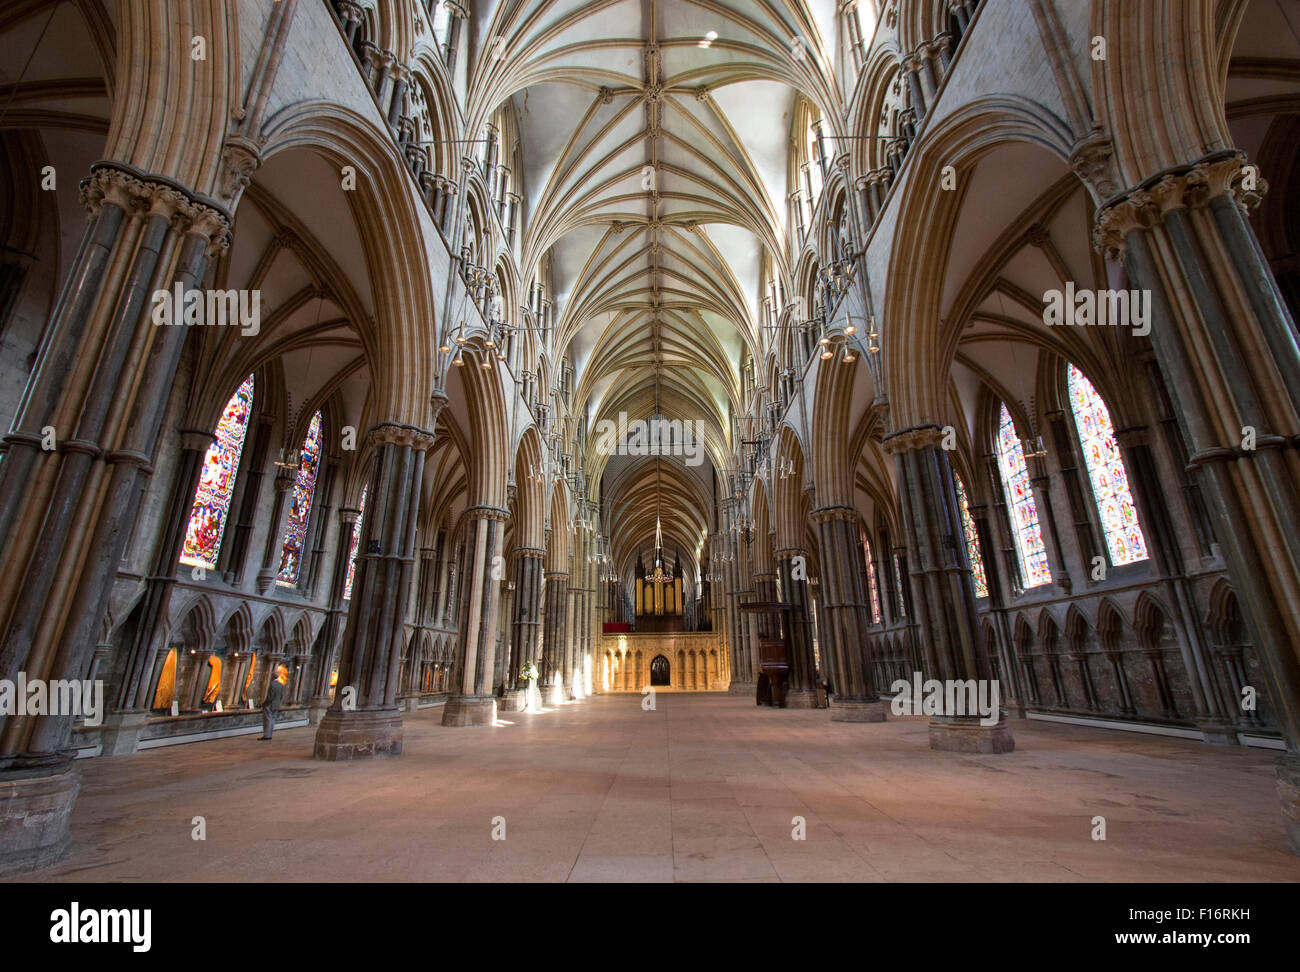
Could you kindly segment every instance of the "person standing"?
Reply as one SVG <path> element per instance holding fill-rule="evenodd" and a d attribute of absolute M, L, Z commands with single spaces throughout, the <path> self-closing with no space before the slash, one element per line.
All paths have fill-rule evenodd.
<path fill-rule="evenodd" d="M 288 671 L 286 666 L 282 664 L 277 666 L 274 678 L 271 681 L 262 709 L 264 733 L 259 739 L 269 741 L 272 737 L 275 717 L 281 706 L 285 686 L 288 680 Z"/>

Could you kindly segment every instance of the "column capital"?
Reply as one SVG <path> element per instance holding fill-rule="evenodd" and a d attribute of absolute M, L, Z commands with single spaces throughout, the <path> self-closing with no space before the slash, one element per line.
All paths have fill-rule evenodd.
<path fill-rule="evenodd" d="M 885 452 L 892 455 L 939 445 L 944 436 L 944 428 L 933 424 L 912 427 L 895 433 L 885 437 L 882 444 Z"/>
<path fill-rule="evenodd" d="M 482 504 L 467 507 L 465 514 L 468 519 L 480 519 L 495 520 L 503 522 L 510 520 L 510 514 L 508 509 Z"/>
<path fill-rule="evenodd" d="M 399 423 L 382 423 L 371 427 L 366 436 L 373 447 L 391 444 L 426 450 L 434 444 L 434 433 L 419 428 L 415 426 Z"/>
<path fill-rule="evenodd" d="M 228 245 L 231 220 L 229 212 L 214 200 L 204 197 L 165 177 L 146 173 L 124 163 L 113 161 L 95 162 L 90 175 L 80 183 L 80 199 L 90 215 L 96 215 L 105 201 L 129 213 L 161 215 L 174 223 L 179 231 L 186 233 L 198 233 L 220 248 Z"/>
<path fill-rule="evenodd" d="M 1093 236 L 1094 248 L 1112 259 L 1118 259 L 1125 252 L 1127 234 L 1136 229 L 1148 229 L 1160 222 L 1167 214 L 1175 210 L 1202 207 L 1219 197 L 1229 197 L 1244 213 L 1259 203 L 1269 186 L 1247 163 L 1245 155 L 1238 150 L 1229 149 L 1211 153 L 1193 163 L 1165 169 L 1151 175 L 1136 186 L 1105 202 L 1098 210 Z M 1247 169 L 1253 177 L 1247 182 Z"/>
<path fill-rule="evenodd" d="M 815 523 L 825 523 L 840 520 L 855 520 L 858 515 L 856 508 L 849 506 L 831 506 L 813 510 L 810 514 Z"/>

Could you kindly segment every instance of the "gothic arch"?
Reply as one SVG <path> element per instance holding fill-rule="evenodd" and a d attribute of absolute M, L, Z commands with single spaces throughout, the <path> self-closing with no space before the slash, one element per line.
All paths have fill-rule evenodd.
<path fill-rule="evenodd" d="M 884 380 L 890 396 L 891 426 L 896 432 L 928 423 L 943 425 L 947 412 L 943 398 L 950 358 L 942 328 L 940 303 L 949 256 L 949 247 L 962 203 L 962 192 L 941 190 L 942 170 L 950 165 L 956 172 L 959 186 L 983 156 L 1001 144 L 1021 141 L 1040 147 L 1061 160 L 1068 160 L 1072 139 L 1066 125 L 1049 110 L 1018 96 L 990 96 L 974 100 L 930 128 L 914 147 L 908 182 L 911 190 L 899 214 L 885 293 L 881 342 Z"/>

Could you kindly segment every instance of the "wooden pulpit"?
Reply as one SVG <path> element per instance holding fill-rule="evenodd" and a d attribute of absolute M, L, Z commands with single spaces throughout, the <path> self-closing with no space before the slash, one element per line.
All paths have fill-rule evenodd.
<path fill-rule="evenodd" d="M 791 631 L 790 617 L 793 606 L 789 603 L 772 601 L 768 602 L 751 602 L 740 606 L 740 612 L 759 614 L 759 669 L 756 692 L 756 704 L 784 708 L 790 671 L 791 651 L 790 639 Z"/>

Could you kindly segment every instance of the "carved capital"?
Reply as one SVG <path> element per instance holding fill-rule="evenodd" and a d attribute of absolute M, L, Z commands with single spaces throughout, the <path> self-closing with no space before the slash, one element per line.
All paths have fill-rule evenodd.
<path fill-rule="evenodd" d="M 817 523 L 833 522 L 839 520 L 856 520 L 858 515 L 856 508 L 849 506 L 834 506 L 812 510 L 810 517 Z"/>
<path fill-rule="evenodd" d="M 889 454 L 894 455 L 907 451 L 911 451 L 939 445 L 944 436 L 944 430 L 935 424 L 910 428 L 885 437 L 882 443 L 884 450 Z"/>
<path fill-rule="evenodd" d="M 467 518 L 472 520 L 476 519 L 495 520 L 501 522 L 510 521 L 510 510 L 483 504 L 468 507 L 465 514 Z"/>
<path fill-rule="evenodd" d="M 221 199 L 228 205 L 233 206 L 249 183 L 253 172 L 260 167 L 262 160 L 259 143 L 241 136 L 233 135 L 227 138 L 222 150 L 222 174 L 220 188 Z"/>
<path fill-rule="evenodd" d="M 1115 195 L 1119 189 L 1114 167 L 1114 146 L 1109 136 L 1101 128 L 1097 128 L 1074 145 L 1069 159 L 1072 170 L 1093 192 L 1096 199 L 1105 200 Z"/>
<path fill-rule="evenodd" d="M 409 425 L 394 423 L 384 423 L 373 427 L 367 433 L 369 443 L 376 448 L 390 444 L 422 450 L 428 450 L 434 444 L 434 433 Z"/>
<path fill-rule="evenodd" d="M 1126 235 L 1134 229 L 1154 226 L 1168 214 L 1177 210 L 1201 207 L 1220 197 L 1229 197 L 1244 212 L 1259 203 L 1268 185 L 1246 161 L 1243 154 L 1234 149 L 1211 154 L 1190 165 L 1176 167 L 1156 173 L 1122 196 L 1108 203 L 1099 210 L 1094 231 L 1094 246 L 1114 260 L 1124 253 Z"/>

